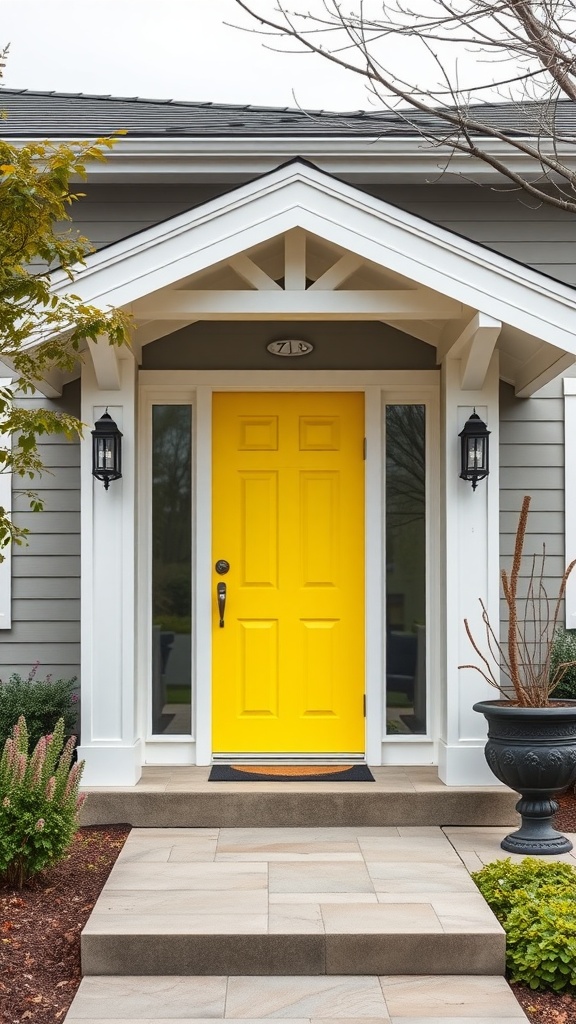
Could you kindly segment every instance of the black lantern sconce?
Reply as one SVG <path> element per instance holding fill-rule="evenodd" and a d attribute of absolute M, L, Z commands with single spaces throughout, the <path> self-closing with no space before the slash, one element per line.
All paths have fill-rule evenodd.
<path fill-rule="evenodd" d="M 489 438 L 490 432 L 485 424 L 474 410 L 473 414 L 468 419 L 459 435 L 461 442 L 461 467 L 460 478 L 471 482 L 474 491 L 479 481 L 485 479 L 489 473 Z"/>
<path fill-rule="evenodd" d="M 97 479 L 102 481 L 106 490 L 108 490 L 110 481 L 120 479 L 122 475 L 121 468 L 121 442 L 122 434 L 117 425 L 107 411 L 96 421 L 94 430 L 92 430 L 92 475 Z"/>

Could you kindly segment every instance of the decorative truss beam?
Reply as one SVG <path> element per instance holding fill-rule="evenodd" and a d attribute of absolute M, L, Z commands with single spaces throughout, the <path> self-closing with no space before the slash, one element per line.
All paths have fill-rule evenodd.
<path fill-rule="evenodd" d="M 348 319 L 396 321 L 425 319 L 434 320 L 461 319 L 462 305 L 422 289 L 331 291 L 310 289 L 303 291 L 261 291 L 171 290 L 141 299 L 132 306 L 134 315 L 140 320 L 176 320 L 180 321 L 249 319 L 264 320 L 288 317 L 295 320 L 318 319 Z"/>
<path fill-rule="evenodd" d="M 306 233 L 302 230 L 298 228 L 286 232 L 284 237 L 285 255 L 285 263 L 284 286 L 285 291 L 304 291 L 306 287 Z"/>
<path fill-rule="evenodd" d="M 309 290 L 331 290 L 337 288 L 362 266 L 363 262 L 362 258 L 352 253 L 348 253 L 343 256 L 315 281 L 314 281 Z"/>
<path fill-rule="evenodd" d="M 240 278 L 257 290 L 281 291 L 281 286 L 248 257 L 244 254 L 238 254 L 229 260 L 228 264 Z"/>

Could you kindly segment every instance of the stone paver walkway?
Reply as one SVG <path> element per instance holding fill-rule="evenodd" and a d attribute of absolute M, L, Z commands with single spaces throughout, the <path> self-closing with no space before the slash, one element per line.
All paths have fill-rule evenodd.
<path fill-rule="evenodd" d="M 450 841 L 438 827 L 403 828 L 385 827 L 198 829 L 133 829 L 85 928 L 82 942 L 84 974 L 183 973 L 212 974 L 388 974 L 404 972 L 409 962 L 417 972 L 424 961 L 430 974 L 504 973 L 504 935 Z"/>
<path fill-rule="evenodd" d="M 260 1024 L 280 1019 L 290 1024 L 368 1024 L 377 1020 L 405 1024 L 527 1024 L 523 1012 L 503 977 L 503 933 L 467 873 L 505 855 L 498 844 L 508 828 L 413 828 L 133 829 L 90 919 L 83 938 L 84 979 L 66 1019 L 69 1024 L 168 1024 L 172 1021 L 203 1024 L 216 1020 Z M 209 969 L 213 965 L 232 957 L 233 969 Z M 576 853 L 554 858 L 576 863 Z M 393 965 L 387 970 L 374 967 L 382 961 Z"/>
<path fill-rule="evenodd" d="M 376 1021 L 390 1021 L 394 1024 L 497 1024 L 526 1024 L 526 1018 L 504 979 L 500 977 L 433 977 L 427 976 L 337 977 L 173 977 L 85 978 L 66 1019 L 68 1024 L 101 1024 L 112 1021 L 128 1024 L 166 1024 L 176 1020 L 183 1024 L 213 1024 L 215 1019 L 246 1024 L 263 1024 L 281 1019 L 288 1024 L 371 1024 Z"/>

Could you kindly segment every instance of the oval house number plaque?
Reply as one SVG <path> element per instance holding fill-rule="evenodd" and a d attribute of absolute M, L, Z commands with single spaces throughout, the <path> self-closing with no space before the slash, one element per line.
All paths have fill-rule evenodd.
<path fill-rule="evenodd" d="M 314 348 L 313 344 L 304 340 L 282 340 L 270 342 L 267 346 L 267 349 L 271 354 L 284 357 L 297 357 L 306 355 L 312 352 Z"/>

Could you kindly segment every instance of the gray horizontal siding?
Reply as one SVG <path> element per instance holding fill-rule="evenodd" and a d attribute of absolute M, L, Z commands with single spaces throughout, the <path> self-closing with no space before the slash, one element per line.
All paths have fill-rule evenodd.
<path fill-rule="evenodd" d="M 65 599 L 57 599 L 52 592 L 48 591 L 44 593 L 37 593 L 34 599 L 21 600 L 21 605 L 19 616 L 18 628 L 24 623 L 70 622 L 76 624 L 78 619 L 78 602 L 77 597 L 69 597 Z M 78 641 L 77 628 L 75 624 L 74 640 Z"/>
<path fill-rule="evenodd" d="M 564 483 L 564 471 L 563 466 L 539 466 L 539 482 L 542 494 L 555 490 L 563 493 Z M 516 492 L 523 491 L 526 484 L 526 467 L 519 466 L 515 467 L 508 465 L 505 469 L 506 488 Z M 513 446 L 509 446 L 510 454 L 514 451 Z M 503 490 L 502 495 L 508 492 Z"/>
<path fill-rule="evenodd" d="M 549 534 L 543 537 L 539 534 L 527 534 L 525 542 L 525 553 L 530 556 L 535 554 L 538 555 L 542 552 L 542 542 L 546 543 L 547 562 L 549 556 L 558 556 L 564 559 L 565 544 L 563 534 L 559 533 Z M 503 568 L 509 569 L 514 550 L 515 534 L 513 532 L 501 534 L 500 543 L 500 551 L 503 561 Z"/>
<path fill-rule="evenodd" d="M 576 263 L 574 259 L 574 244 L 576 240 L 576 217 L 543 204 L 532 206 L 526 196 L 518 190 L 503 190 L 498 192 L 485 187 L 470 185 L 445 184 L 413 186 L 370 186 L 367 190 L 415 214 L 440 225 L 569 284 L 576 284 Z"/>
<path fill-rule="evenodd" d="M 545 445 L 536 443 L 532 445 L 512 444 L 502 444 L 500 448 L 500 460 L 501 470 L 509 468 L 521 469 L 528 486 L 533 480 L 533 475 L 529 471 L 543 468 L 558 467 L 564 468 L 564 458 L 563 447 L 558 444 Z M 522 493 L 528 493 L 525 486 Z"/>
<path fill-rule="evenodd" d="M 12 628 L 9 643 L 53 644 L 54 640 L 55 622 L 40 618 L 36 620 L 25 620 L 15 623 Z M 70 644 L 77 645 L 78 641 L 77 623 L 73 620 L 58 621 L 58 642 L 65 646 Z"/>
<path fill-rule="evenodd" d="M 34 662 L 39 661 L 42 673 L 53 672 L 53 666 L 59 664 L 67 666 L 67 675 L 77 675 L 80 658 L 80 643 L 73 643 L 57 642 L 49 643 L 41 641 L 35 641 L 31 645 L 36 652 L 35 656 L 22 662 L 21 657 L 22 653 L 21 649 L 26 643 L 4 641 L 2 645 L 2 656 L 6 663 L 19 665 L 21 670 L 27 673 Z"/>
<path fill-rule="evenodd" d="M 65 442 L 61 444 L 55 443 L 41 443 L 41 453 L 44 464 L 50 472 L 55 469 L 68 468 L 78 468 L 80 460 L 79 447 L 77 443 Z M 45 473 L 38 478 L 41 483 Z"/>
<path fill-rule="evenodd" d="M 34 556 L 26 554 L 26 547 L 16 548 L 13 553 L 12 566 L 13 577 L 23 576 L 58 577 L 73 577 L 79 574 L 79 560 L 77 556 Z M 17 614 L 17 609 L 12 615 Z"/>
<path fill-rule="evenodd" d="M 54 488 L 60 490 L 76 490 L 78 486 L 79 472 L 79 464 L 71 467 L 64 467 L 52 464 L 47 461 L 50 457 L 52 447 L 57 451 L 57 446 L 48 446 L 40 445 L 40 456 L 44 461 L 44 470 L 35 477 L 31 485 L 34 490 L 40 492 Z"/>
<path fill-rule="evenodd" d="M 80 534 L 80 513 L 73 511 L 65 511 L 57 512 L 45 510 L 41 512 L 19 512 L 18 521 L 22 527 L 44 534 Z"/>
<path fill-rule="evenodd" d="M 560 512 L 564 513 L 564 491 L 545 488 L 541 486 L 531 495 L 530 516 L 529 525 L 532 532 L 539 532 L 540 528 L 538 521 L 539 516 Z M 513 513 L 516 522 L 518 517 L 518 496 L 522 486 L 518 488 L 502 489 L 500 505 L 501 513 Z"/>
<path fill-rule="evenodd" d="M 555 446 L 563 444 L 563 420 L 546 421 L 541 419 L 537 422 L 527 418 L 523 423 L 517 420 L 510 422 L 501 419 L 500 434 L 501 444 L 508 444 L 517 446 L 538 444 Z M 529 405 L 526 411 L 529 416 Z"/>
<path fill-rule="evenodd" d="M 81 189 L 86 195 L 70 210 L 74 217 L 74 226 L 97 249 L 143 230 L 192 208 L 226 191 L 222 185 L 119 185 L 86 186 Z M 71 225 L 65 224 L 63 229 L 68 231 Z"/>
<path fill-rule="evenodd" d="M 0 677 L 4 678 L 14 670 L 26 676 L 34 662 L 40 662 L 39 679 L 48 674 L 68 677 L 79 674 L 80 646 L 80 457 L 78 440 L 71 441 L 60 435 L 50 435 L 42 439 L 39 452 L 45 468 L 30 484 L 45 504 L 45 512 L 31 512 L 28 498 L 21 492 L 18 479 L 14 484 L 13 506 L 16 524 L 31 531 L 27 544 L 12 549 L 12 630 L 0 632 Z M 40 398 L 33 399 L 31 404 L 79 415 L 79 381 L 65 387 L 62 399 L 51 401 Z"/>
<path fill-rule="evenodd" d="M 78 487 L 64 489 L 60 489 L 60 474 L 54 481 L 54 490 L 41 485 L 50 479 L 47 474 L 42 478 L 37 478 L 32 488 L 39 494 L 44 503 L 44 513 L 33 513 L 38 516 L 40 525 L 42 515 L 50 513 L 80 513 L 80 492 Z M 15 512 L 26 515 L 30 507 L 29 499 L 17 489 L 17 484 L 13 495 L 13 508 Z"/>
<path fill-rule="evenodd" d="M 27 539 L 27 543 L 23 545 L 19 553 L 24 560 L 40 556 L 58 557 L 63 556 L 80 556 L 80 534 L 71 534 L 66 532 L 57 534 L 52 533 L 46 534 L 40 534 L 33 529 Z"/>
<path fill-rule="evenodd" d="M 554 599 L 557 597 L 558 583 L 563 574 L 565 566 L 564 555 L 558 556 L 546 554 L 546 572 L 551 581 L 555 581 L 555 587 L 550 589 L 549 596 Z M 534 537 L 532 544 L 527 537 L 525 549 L 525 555 L 540 554 L 542 549 L 542 536 Z M 521 577 L 528 578 L 530 571 L 530 558 L 525 558 L 521 573 Z M 510 558 L 505 558 L 503 567 L 510 570 Z"/>
<path fill-rule="evenodd" d="M 500 510 L 500 550 L 502 566 L 509 570 L 514 547 L 518 518 L 524 494 L 532 497 L 524 549 L 525 555 L 540 555 L 544 544 L 546 549 L 545 571 L 547 592 L 552 601 L 556 598 L 559 582 L 565 567 L 564 512 L 564 443 L 563 400 L 559 396 L 560 388 L 557 384 L 529 400 L 516 399 L 510 386 L 502 383 L 500 391 Z M 522 566 L 519 594 L 525 596 L 531 561 L 527 557 Z M 501 622 L 508 622 L 508 610 L 503 600 L 501 606 Z"/>
<path fill-rule="evenodd" d="M 562 397 L 555 398 L 551 397 L 544 401 L 540 400 L 546 396 L 542 391 L 537 394 L 537 400 L 519 399 L 506 403 L 506 423 L 520 422 L 525 423 L 528 418 L 531 423 L 551 421 L 562 422 L 564 414 L 564 403 Z"/>
<path fill-rule="evenodd" d="M 27 609 L 38 600 L 50 602 L 62 599 L 72 602 L 76 608 L 76 616 L 78 618 L 80 594 L 80 575 L 73 577 L 14 577 L 12 585 L 13 601 L 21 602 L 21 611 L 18 617 L 23 620 L 31 617 Z"/>

